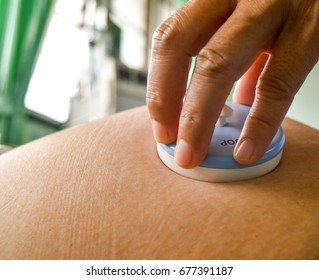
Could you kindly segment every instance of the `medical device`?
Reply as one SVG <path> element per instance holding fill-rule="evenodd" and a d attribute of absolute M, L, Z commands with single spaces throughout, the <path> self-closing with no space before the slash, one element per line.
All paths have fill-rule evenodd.
<path fill-rule="evenodd" d="M 157 149 L 159 157 L 167 167 L 179 174 L 196 180 L 216 182 L 227 182 L 243 180 L 258 177 L 268 173 L 274 169 L 280 162 L 285 142 L 285 136 L 282 128 L 280 127 L 262 158 L 250 165 L 244 165 L 237 163 L 233 157 L 234 148 L 240 136 L 245 121 L 251 107 L 231 102 L 226 102 L 215 128 L 208 152 L 204 160 L 197 167 L 190 169 L 185 169 L 176 164 L 174 158 L 174 154 L 176 143 L 166 144 L 157 143 Z"/>

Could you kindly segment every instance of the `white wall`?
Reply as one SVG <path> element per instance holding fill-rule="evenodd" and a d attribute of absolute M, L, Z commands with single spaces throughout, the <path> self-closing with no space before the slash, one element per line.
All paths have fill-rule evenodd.
<path fill-rule="evenodd" d="M 289 117 L 296 120 L 313 127 L 319 130 L 319 62 L 317 64 L 310 74 L 308 76 L 305 82 L 297 94 L 293 103 L 287 115 Z"/>
<path fill-rule="evenodd" d="M 123 63 L 128 66 L 134 69 L 144 69 L 146 65 L 145 59 L 146 33 L 146 0 L 117 0 L 112 2 L 112 15 L 113 15 L 112 19 L 121 29 L 121 35 L 120 58 Z"/>

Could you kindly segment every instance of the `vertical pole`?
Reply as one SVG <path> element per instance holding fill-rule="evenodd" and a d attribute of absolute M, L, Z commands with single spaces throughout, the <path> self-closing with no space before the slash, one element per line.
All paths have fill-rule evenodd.
<path fill-rule="evenodd" d="M 25 119 L 26 115 L 24 104 L 24 98 L 30 81 L 47 25 L 51 10 L 54 0 L 27 0 L 0 0 L 0 46 L 0 117 L 1 121 L 0 125 L 0 139 L 1 143 L 10 144 L 22 144 L 25 140 L 25 129 L 26 123 Z"/>

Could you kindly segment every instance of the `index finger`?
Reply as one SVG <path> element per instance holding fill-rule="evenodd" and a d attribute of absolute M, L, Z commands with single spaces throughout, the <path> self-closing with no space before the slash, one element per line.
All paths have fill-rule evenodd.
<path fill-rule="evenodd" d="M 147 92 L 146 100 L 153 126 L 154 137 L 158 142 L 167 143 L 174 141 L 177 137 L 179 119 L 183 103 L 183 100 L 186 89 L 191 58 L 196 55 L 228 17 L 233 10 L 232 1 L 228 0 L 223 1 L 215 0 L 204 0 L 198 1 L 194 0 L 189 2 L 180 9 L 162 24 L 159 27 L 155 32 L 153 37 L 151 59 L 149 70 Z"/>

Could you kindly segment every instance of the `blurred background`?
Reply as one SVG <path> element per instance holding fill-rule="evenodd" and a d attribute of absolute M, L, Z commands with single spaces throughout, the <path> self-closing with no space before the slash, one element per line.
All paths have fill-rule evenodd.
<path fill-rule="evenodd" d="M 80 124 L 124 110 L 145 104 L 145 95 L 152 34 L 157 26 L 175 10 L 187 1 L 184 0 L 39 0 L 0 0 L 0 143 L 10 146 L 16 146 L 68 127 Z M 316 66 L 297 95 L 288 116 L 313 127 L 319 130 L 319 67 Z"/>

